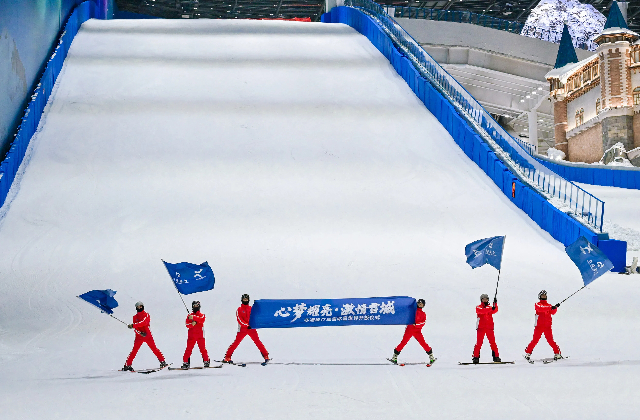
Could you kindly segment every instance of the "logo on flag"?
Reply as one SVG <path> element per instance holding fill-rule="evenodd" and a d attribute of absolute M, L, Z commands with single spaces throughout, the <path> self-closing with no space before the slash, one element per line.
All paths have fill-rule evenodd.
<path fill-rule="evenodd" d="M 576 242 L 566 247 L 566 252 L 579 269 L 583 279 L 584 285 L 586 286 L 605 273 L 609 271 L 613 268 L 613 263 L 607 258 L 605 254 L 594 245 L 589 242 L 583 235 Z"/>
<path fill-rule="evenodd" d="M 185 262 L 174 264 L 163 261 L 166 268 L 173 281 L 178 292 L 185 295 L 210 290 L 214 288 L 215 280 L 214 274 L 207 261 L 199 265 Z"/>
<path fill-rule="evenodd" d="M 487 263 L 499 270 L 501 269 L 501 263 L 503 250 L 504 246 L 505 236 L 497 236 L 494 237 L 483 239 L 468 244 L 465 248 L 465 254 L 467 258 L 467 262 L 472 268 L 476 268 L 482 266 Z"/>

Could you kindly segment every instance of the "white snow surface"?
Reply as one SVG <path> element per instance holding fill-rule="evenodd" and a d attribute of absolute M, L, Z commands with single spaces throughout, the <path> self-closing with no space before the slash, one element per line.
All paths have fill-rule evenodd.
<path fill-rule="evenodd" d="M 637 310 L 638 278 L 609 273 L 563 304 L 554 320 L 554 336 L 569 359 L 548 365 L 526 363 L 521 356 L 532 335 L 537 292 L 546 289 L 553 304 L 582 287 L 581 276 L 560 245 L 515 207 L 463 152 L 367 39 L 345 25 L 290 22 L 200 20 L 90 21 L 84 24 L 74 42 L 19 180 L 0 226 L 0 414 L 6 419 L 187 419 L 402 419 L 413 418 L 571 419 L 634 418 L 640 405 L 640 317 Z M 423 331 L 438 360 L 434 366 L 331 366 L 257 365 L 185 372 L 164 371 L 149 375 L 118 372 L 131 348 L 134 333 L 74 296 L 93 289 L 117 289 L 115 316 L 130 322 L 136 300 L 144 301 L 157 345 L 174 366 L 180 364 L 186 340 L 185 311 L 160 260 L 209 262 L 217 277 L 215 290 L 184 297 L 200 300 L 206 317 L 207 346 L 212 358 L 219 359 L 236 335 L 235 311 L 243 292 L 254 298 L 334 298 L 407 295 L 427 299 L 427 322 Z M 383 363 L 401 339 L 403 326 L 362 326 L 259 330 L 260 336 L 275 362 Z M 457 366 L 457 361 L 469 361 L 475 341 L 475 309 L 481 293 L 494 294 L 497 270 L 486 266 L 473 271 L 465 262 L 464 245 L 493 235 L 507 235 L 498 296 L 500 311 L 495 317 L 497 341 L 503 360 L 516 360 L 516 365 Z M 259 352 L 248 338 L 233 355 L 236 361 L 260 361 Z M 399 357 L 401 361 L 426 361 L 425 352 L 412 340 Z M 157 360 L 143 346 L 133 368 L 157 367 Z M 533 358 L 552 356 L 551 348 L 541 339 Z M 485 342 L 481 358 L 488 362 L 492 353 Z M 636 193 L 629 196 L 629 208 L 640 203 Z M 200 365 L 198 350 L 194 350 L 192 365 Z"/>
<path fill-rule="evenodd" d="M 528 16 L 522 31 L 523 35 L 559 43 L 562 35 L 563 28 L 566 21 L 574 46 L 587 45 L 589 50 L 595 51 L 597 46 L 593 40 L 602 32 L 607 18 L 590 4 L 584 4 L 576 0 L 541 0 Z"/>

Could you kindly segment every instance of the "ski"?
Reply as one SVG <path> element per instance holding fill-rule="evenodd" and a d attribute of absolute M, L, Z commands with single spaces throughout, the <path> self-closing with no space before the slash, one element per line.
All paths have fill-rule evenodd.
<path fill-rule="evenodd" d="M 230 362 L 232 363 L 224 362 L 219 360 L 215 360 L 213 361 L 219 363 L 224 364 L 228 364 L 240 367 L 246 367 L 247 363 L 240 363 Z"/>
<path fill-rule="evenodd" d="M 138 370 L 126 371 L 121 369 L 118 371 L 125 372 L 130 372 L 135 373 L 148 374 L 160 371 L 172 365 L 173 364 L 167 364 L 166 366 L 157 368 L 145 369 Z"/>
<path fill-rule="evenodd" d="M 546 358 L 539 360 L 544 364 L 546 364 L 553 363 L 553 362 L 569 358 L 569 356 L 564 357 L 564 356 L 560 359 L 555 359 L 554 357 Z"/>
<path fill-rule="evenodd" d="M 429 367 L 434 363 L 430 362 L 405 362 L 401 363 L 399 362 L 395 362 L 391 359 L 387 358 L 386 360 L 387 360 L 393 364 L 399 366 L 421 365 L 427 365 L 425 366 Z M 437 358 L 433 361 L 437 360 Z"/>
<path fill-rule="evenodd" d="M 266 366 L 272 359 L 265 359 L 264 362 L 260 363 L 262 366 Z"/>
<path fill-rule="evenodd" d="M 481 362 L 477 363 L 469 362 L 458 362 L 459 365 L 491 365 L 510 364 L 515 364 L 515 362 L 513 361 L 508 361 L 506 362 Z"/>
<path fill-rule="evenodd" d="M 167 369 L 171 371 L 178 370 L 185 370 L 203 369 L 222 368 L 222 364 L 221 364 L 217 366 L 211 366 L 207 367 L 201 366 L 203 367 L 191 367 L 184 369 L 180 367 L 173 368 L 169 368 Z"/>

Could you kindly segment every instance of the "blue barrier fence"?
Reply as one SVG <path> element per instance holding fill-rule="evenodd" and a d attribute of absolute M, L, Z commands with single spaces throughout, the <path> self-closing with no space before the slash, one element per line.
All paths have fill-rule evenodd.
<path fill-rule="evenodd" d="M 48 61 L 42 76 L 30 99 L 10 148 L 0 166 L 0 207 L 4 204 L 19 167 L 22 162 L 31 139 L 36 131 L 43 112 L 56 80 L 62 68 L 70 46 L 82 23 L 91 18 L 97 17 L 102 19 L 104 12 L 92 1 L 85 1 L 76 7 L 69 17 L 59 38 L 55 49 Z"/>
<path fill-rule="evenodd" d="M 522 210 L 543 229 L 565 245 L 571 244 L 580 236 L 584 236 L 593 243 L 606 242 L 604 236 L 599 240 L 598 234 L 583 222 L 588 218 L 581 218 L 582 223 L 569 214 L 574 212 L 557 200 L 557 190 L 570 183 L 554 182 L 560 177 L 547 176 L 549 171 L 545 173 L 538 172 L 536 167 L 532 165 L 528 167 L 529 175 L 544 183 L 543 191 L 550 190 L 556 194 L 545 197 L 538 188 L 531 187 L 528 176 L 523 177 L 512 170 L 512 158 L 499 147 L 515 149 L 514 143 L 502 138 L 498 146 L 496 140 L 500 134 L 478 108 L 469 103 L 466 111 L 479 120 L 482 124 L 469 123 L 467 114 L 464 119 L 451 99 L 470 102 L 470 95 L 454 90 L 443 94 L 439 87 L 451 81 L 444 73 L 435 72 L 427 78 L 415 62 L 415 56 L 410 58 L 395 38 L 401 35 L 399 25 L 393 21 L 389 22 L 398 33 L 394 38 L 380 22 L 360 8 L 348 7 L 337 7 L 322 16 L 322 21 L 347 24 L 366 36 L 372 43 L 390 62 L 428 109 L 441 123 L 468 157 L 474 161 L 494 182 L 513 203 Z M 524 151 L 520 151 L 525 157 L 515 157 L 522 160 L 521 167 L 526 165 L 530 156 Z M 494 143 L 486 142 L 487 130 Z M 585 211 L 581 206 L 579 212 Z M 480 127 L 485 133 L 479 132 Z M 510 151 L 517 155 L 516 150 Z"/>
<path fill-rule="evenodd" d="M 616 168 L 592 166 L 585 166 L 567 163 L 562 162 L 558 163 L 538 158 L 541 163 L 566 179 L 574 182 L 578 182 L 595 185 L 610 186 L 632 189 L 640 189 L 640 169 L 628 168 Z"/>

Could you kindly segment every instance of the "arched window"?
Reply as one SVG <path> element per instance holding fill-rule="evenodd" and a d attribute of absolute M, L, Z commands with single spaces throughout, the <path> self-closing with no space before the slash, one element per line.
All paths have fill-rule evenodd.
<path fill-rule="evenodd" d="M 640 87 L 636 87 L 633 91 L 633 95 L 634 105 L 640 105 Z"/>
<path fill-rule="evenodd" d="M 599 114 L 601 111 L 601 100 L 599 97 L 596 101 L 596 114 Z"/>
<path fill-rule="evenodd" d="M 576 126 L 583 124 L 584 120 L 584 108 L 580 108 L 582 109 L 577 110 L 575 115 L 576 121 Z"/>

